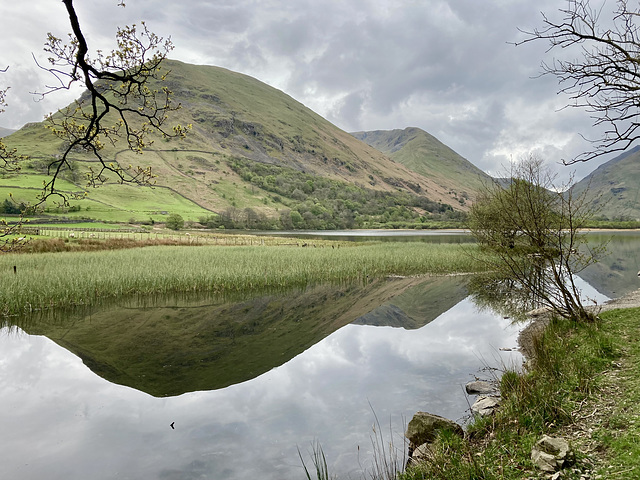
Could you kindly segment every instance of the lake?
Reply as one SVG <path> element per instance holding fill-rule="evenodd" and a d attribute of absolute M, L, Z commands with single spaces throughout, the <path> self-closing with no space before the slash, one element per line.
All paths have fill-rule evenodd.
<path fill-rule="evenodd" d="M 429 411 L 463 423 L 467 417 L 470 399 L 464 392 L 464 384 L 478 376 L 488 378 L 495 374 L 492 368 L 518 367 L 522 360 L 515 348 L 519 326 L 492 311 L 479 309 L 468 296 L 464 276 L 393 280 L 341 286 L 317 285 L 298 291 L 243 298 L 175 298 L 141 304 L 131 303 L 22 319 L 0 331 L 0 407 L 3 430 L 0 462 L 7 478 L 46 479 L 188 479 L 305 478 L 297 448 L 308 461 L 313 441 L 321 443 L 332 473 L 341 478 L 358 478 L 371 464 L 373 426 L 399 448 L 404 448 L 402 436 L 407 422 L 417 410 Z M 640 234 L 629 232 L 612 237 L 609 257 L 582 273 L 585 296 L 599 302 L 638 288 Z"/>

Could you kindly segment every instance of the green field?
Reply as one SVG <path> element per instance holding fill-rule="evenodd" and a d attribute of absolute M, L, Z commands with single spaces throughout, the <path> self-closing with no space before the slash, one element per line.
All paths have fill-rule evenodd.
<path fill-rule="evenodd" d="M 133 219 L 139 222 L 151 219 L 160 223 L 169 214 L 180 214 L 187 220 L 195 221 L 198 217 L 212 213 L 166 187 L 144 187 L 125 184 L 108 184 L 97 188 L 87 190 L 89 196 L 80 200 L 71 199 L 69 204 L 79 210 L 72 211 L 49 202 L 44 213 L 55 216 L 63 216 L 72 219 L 92 218 L 108 222 L 128 222 Z M 16 203 L 36 203 L 38 194 L 40 194 L 43 182 L 49 178 L 45 175 L 29 174 L 0 178 L 0 203 L 11 195 Z M 84 190 L 69 182 L 62 180 L 58 186 L 66 192 L 84 193 Z"/>

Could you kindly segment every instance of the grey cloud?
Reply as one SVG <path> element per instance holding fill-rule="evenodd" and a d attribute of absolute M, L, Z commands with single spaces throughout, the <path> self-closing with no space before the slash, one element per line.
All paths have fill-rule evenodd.
<path fill-rule="evenodd" d="M 348 94 L 340 103 L 339 108 L 335 111 L 331 112 L 331 116 L 334 117 L 339 118 L 348 125 L 358 126 L 360 122 L 360 119 L 363 114 L 363 106 L 367 99 L 366 93 L 359 91 Z M 350 130 L 358 130 L 357 127 Z"/>
<path fill-rule="evenodd" d="M 525 37 L 518 29 L 531 29 L 542 24 L 540 11 L 553 15 L 561 5 L 555 0 L 524 2 L 520 0 L 420 0 L 355 0 L 347 2 L 337 0 L 285 2 L 281 0 L 195 0 L 187 4 L 148 0 L 130 1 L 125 9 L 115 7 L 115 1 L 77 4 L 90 38 L 101 46 L 111 43 L 116 26 L 146 20 L 150 28 L 161 36 L 171 36 L 177 48 L 171 56 L 191 63 L 212 64 L 249 74 L 288 93 L 346 130 L 391 129 L 412 126 L 423 128 L 484 169 L 490 169 L 505 157 L 505 146 L 515 152 L 542 148 L 569 158 L 588 146 L 577 137 L 577 131 L 589 136 L 592 124 L 585 111 L 575 115 L 558 115 L 555 78 L 537 78 L 547 45 L 537 42 L 517 47 L 510 44 Z M 15 64 L 14 53 L 29 61 L 31 51 L 40 51 L 46 31 L 68 32 L 69 28 L 62 6 L 43 0 L 34 0 L 32 8 L 41 8 L 48 14 L 29 24 L 25 7 L 15 6 L 9 12 L 16 24 L 9 22 L 0 35 L 12 56 L 6 58 Z M 28 103 L 24 96 L 0 118 L 0 125 L 11 126 L 26 120 L 41 120 L 42 106 Z M 511 112 L 517 103 L 518 116 Z M 576 140 L 565 140 L 575 134 Z"/>

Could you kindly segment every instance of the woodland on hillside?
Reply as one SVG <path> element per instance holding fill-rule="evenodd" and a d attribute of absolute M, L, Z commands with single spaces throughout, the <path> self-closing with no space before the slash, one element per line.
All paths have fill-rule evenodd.
<path fill-rule="evenodd" d="M 425 197 L 411 194 L 405 191 L 384 192 L 313 175 L 290 168 L 255 162 L 240 158 L 233 158 L 227 165 L 246 182 L 256 188 L 270 193 L 272 199 L 289 207 L 281 211 L 278 217 L 269 217 L 257 209 L 229 207 L 219 214 L 201 218 L 199 222 L 211 228 L 272 229 L 305 229 L 328 230 L 383 226 L 391 228 L 414 227 L 425 223 L 460 220 L 465 217 L 465 213 L 454 211 L 450 205 L 434 202 Z"/>

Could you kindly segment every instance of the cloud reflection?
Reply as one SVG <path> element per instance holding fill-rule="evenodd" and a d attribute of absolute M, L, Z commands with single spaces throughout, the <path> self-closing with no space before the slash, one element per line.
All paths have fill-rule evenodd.
<path fill-rule="evenodd" d="M 314 439 L 319 439 L 336 473 L 354 473 L 358 463 L 358 446 L 365 457 L 375 414 L 401 436 L 406 421 L 418 410 L 425 410 L 455 419 L 462 418 L 468 405 L 461 388 L 483 365 L 484 359 L 506 363 L 518 361 L 518 354 L 499 352 L 500 346 L 514 347 L 517 328 L 491 314 L 478 312 L 467 299 L 418 330 L 354 325 L 342 328 L 287 363 L 252 380 L 220 390 L 196 392 L 170 398 L 155 398 L 135 390 L 106 382 L 83 365 L 82 361 L 46 338 L 3 333 L 0 340 L 3 357 L 0 370 L 2 424 L 5 431 L 14 433 L 3 441 L 0 458 L 13 478 L 94 478 L 200 478 L 291 478 L 302 474 L 295 446 L 304 452 Z"/>

